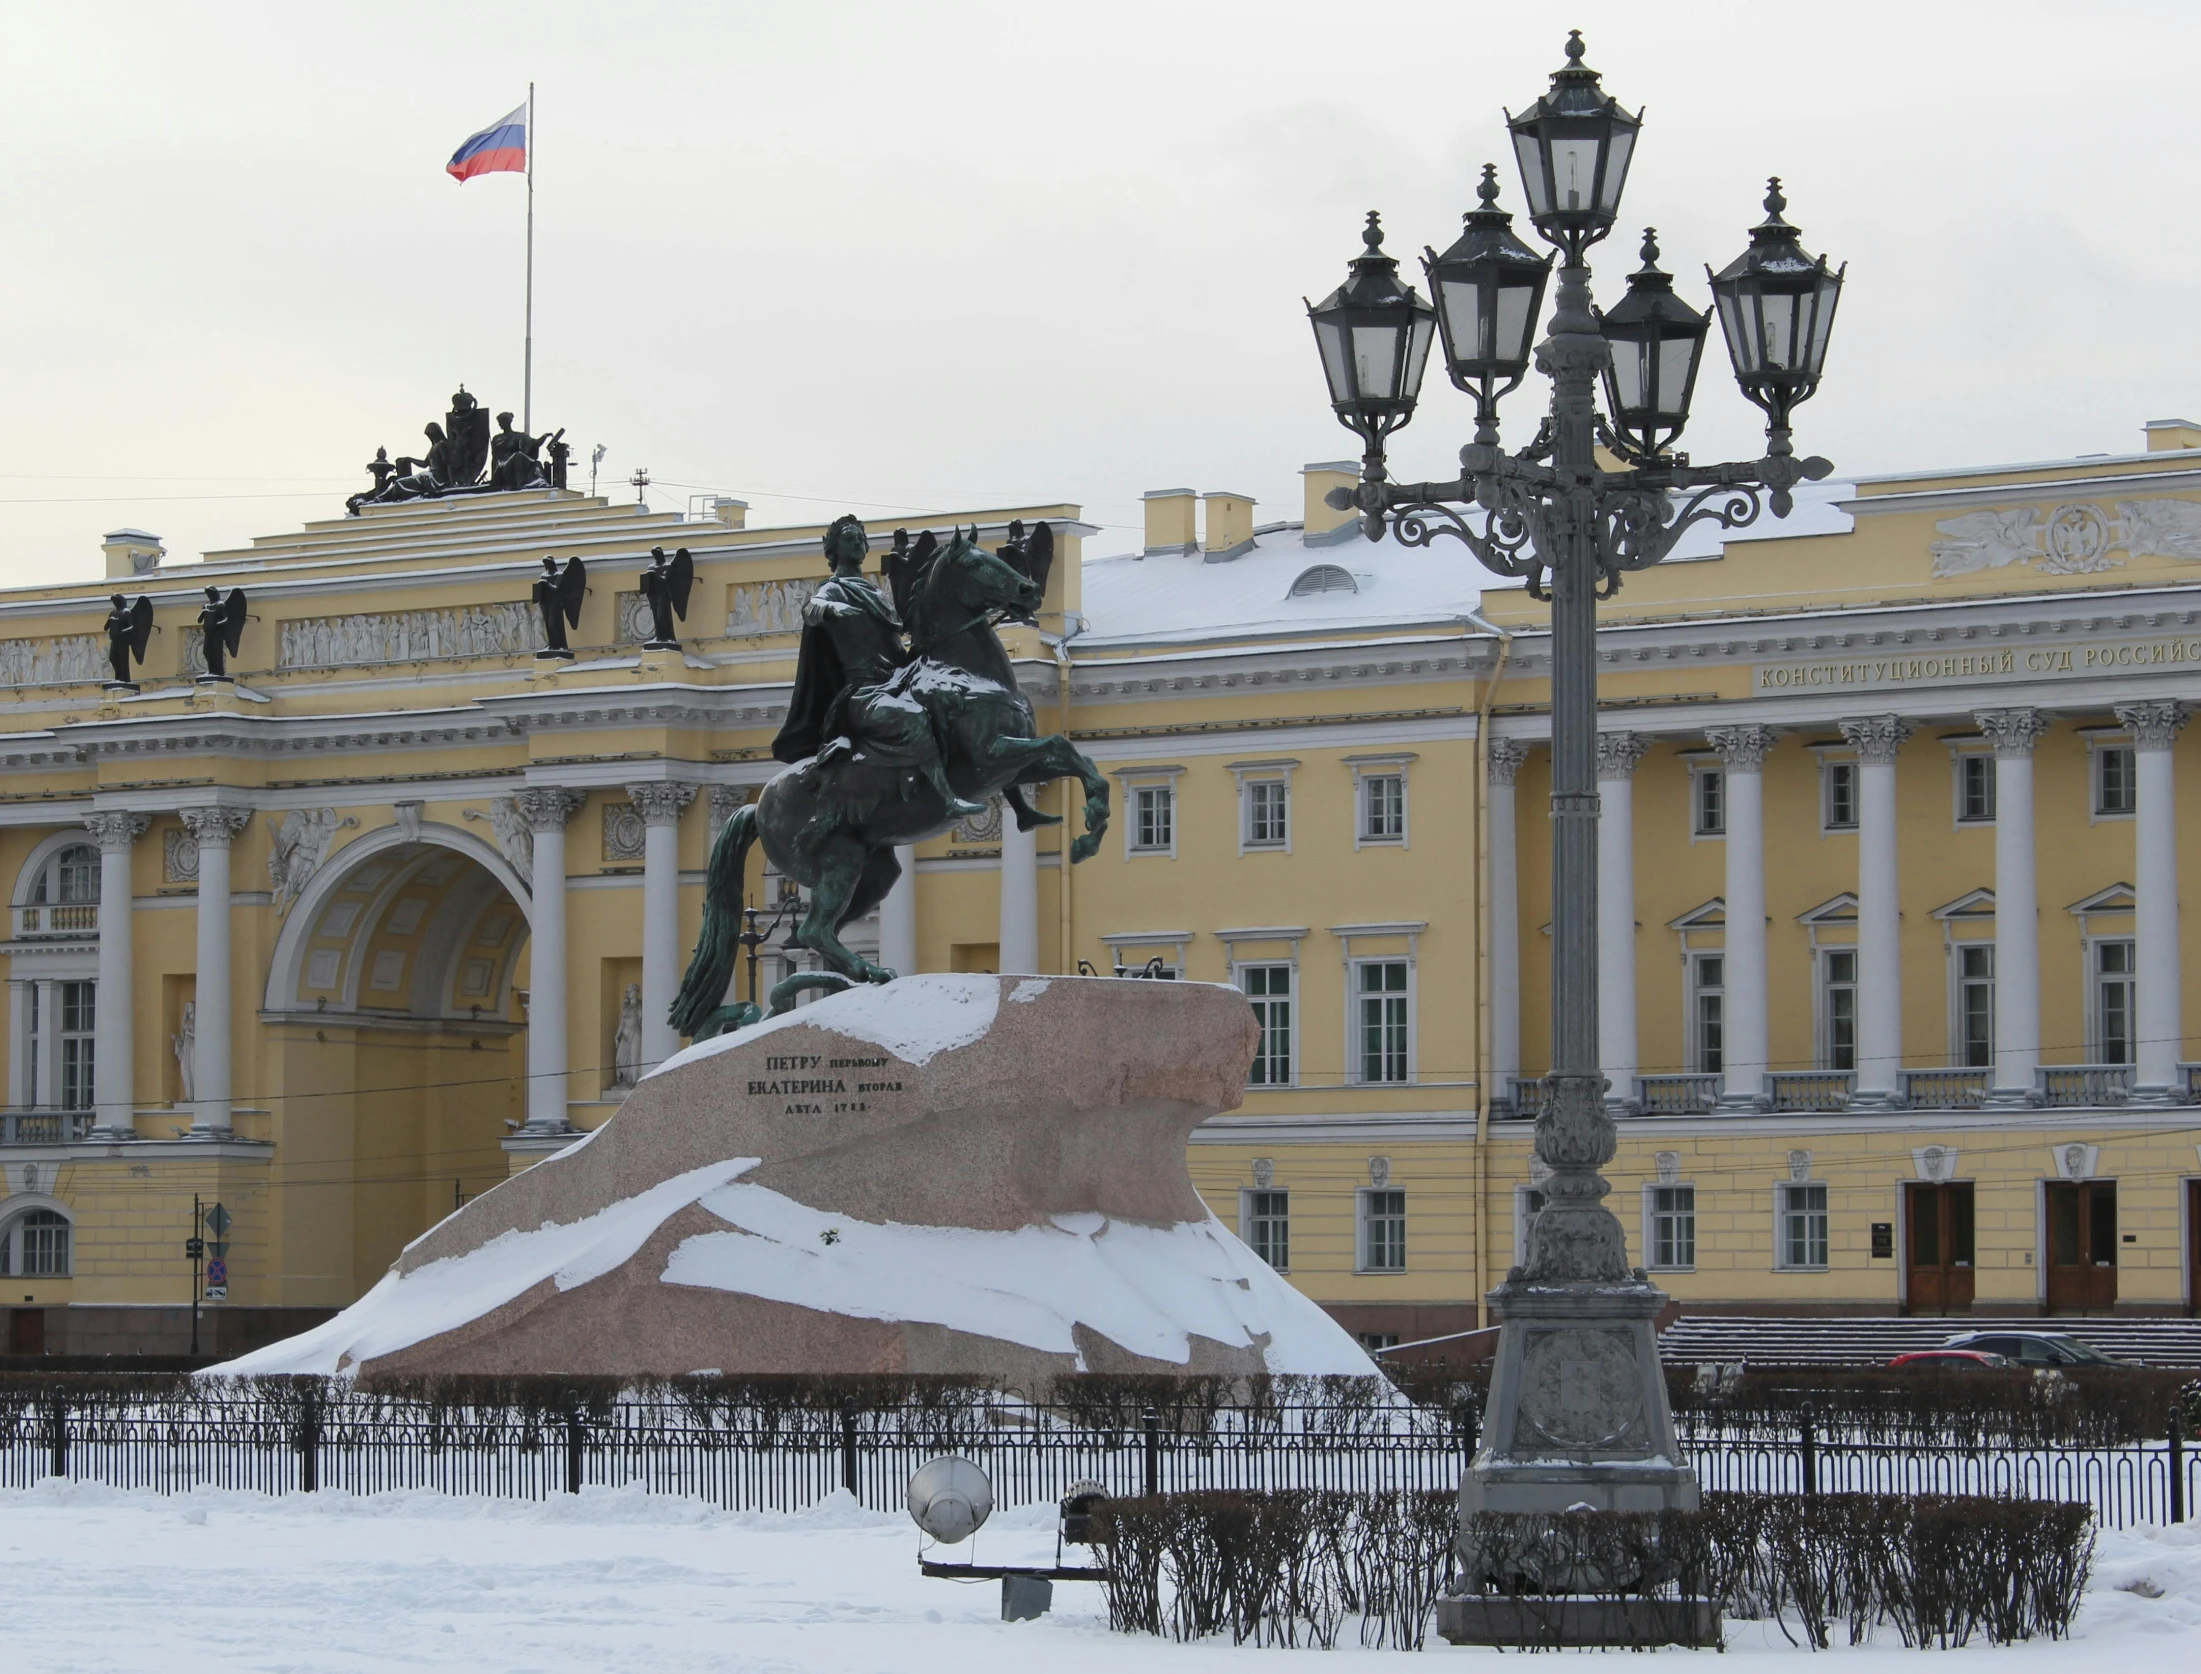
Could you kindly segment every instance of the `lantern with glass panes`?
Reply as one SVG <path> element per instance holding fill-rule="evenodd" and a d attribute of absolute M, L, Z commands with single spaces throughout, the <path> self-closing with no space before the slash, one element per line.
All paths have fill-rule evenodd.
<path fill-rule="evenodd" d="M 1349 283 L 1312 314 L 1334 410 L 1367 446 L 1359 486 L 1331 493 L 1334 508 L 1359 511 L 1365 534 L 1419 547 L 1447 537 L 1551 607 L 1549 666 L 1553 895 L 1550 1069 L 1541 1085 L 1534 1151 L 1550 1170 L 1523 1264 L 1494 1295 L 1503 1327 L 1497 1364 L 1520 1369 L 1542 1330 L 1627 1340 L 1632 1370 L 1611 1363 L 1589 1384 L 1500 1373 L 1487 1435 L 1580 1434 L 1635 1438 L 1581 1464 L 1519 1463 L 1495 1448 L 1477 1457 L 1461 1502 L 1532 1510 L 1615 1504 L 1623 1479 L 1633 1503 L 1694 1506 L 1696 1485 L 1677 1457 L 1649 1324 L 1665 1301 L 1634 1269 L 1596 1161 L 1615 1152 L 1614 1112 L 1639 1108 L 1633 1083 L 1608 1087 L 1598 1059 L 1596 601 L 1617 591 L 1625 574 L 1658 563 L 1696 523 L 1739 529 L 1768 509 L 1786 517 L 1797 485 L 1829 475 L 1827 460 L 1792 455 L 1788 421 L 1818 384 L 1843 271 L 1804 253 L 1775 196 L 1745 255 L 1712 279 L 1738 384 L 1769 420 L 1763 458 L 1700 467 L 1674 449 L 1687 424 L 1709 318 L 1680 295 L 1647 234 L 1642 264 L 1610 311 L 1595 309 L 1585 254 L 1615 227 L 1643 121 L 1604 90 L 1575 32 L 1547 92 L 1507 124 L 1532 225 L 1557 256 L 1556 296 L 1540 342 L 1535 340 L 1550 265 L 1512 236 L 1489 168 L 1458 243 L 1425 262 L 1452 382 L 1476 398 L 1477 428 L 1451 481 L 1390 482 L 1386 443 L 1413 416 L 1428 339 L 1426 308 L 1378 251 L 1374 219 Z M 1535 436 L 1515 453 L 1499 448 L 1496 406 L 1533 364 L 1552 381 L 1549 410 Z M 1758 1109 L 1763 1090 L 1736 1077 L 1725 1104 Z"/>

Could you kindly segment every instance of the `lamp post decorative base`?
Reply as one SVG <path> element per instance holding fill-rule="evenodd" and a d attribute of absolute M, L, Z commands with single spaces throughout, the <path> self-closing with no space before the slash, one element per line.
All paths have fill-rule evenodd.
<path fill-rule="evenodd" d="M 1696 1509 L 1701 1501 L 1694 1472 L 1682 1464 L 1652 1325 L 1669 1299 L 1643 1279 L 1537 1283 L 1515 1275 L 1492 1291 L 1489 1300 L 1502 1325 L 1480 1447 L 1460 1489 L 1464 1552 L 1472 1582 L 1476 1554 L 1465 1549 L 1465 1533 L 1478 1512 L 1553 1513 L 1582 1509 L 1634 1512 Z"/>
<path fill-rule="evenodd" d="M 1719 1647 L 1723 1638 L 1720 1608 L 1716 1600 L 1693 1598 L 1671 1600 L 1638 1597 L 1548 1596 L 1517 1597 L 1498 1594 L 1461 1594 L 1438 1599 L 1434 1623 L 1439 1636 L 1453 1644 L 1533 1649 L 1634 1648 L 1673 1644 L 1694 1648 Z"/>

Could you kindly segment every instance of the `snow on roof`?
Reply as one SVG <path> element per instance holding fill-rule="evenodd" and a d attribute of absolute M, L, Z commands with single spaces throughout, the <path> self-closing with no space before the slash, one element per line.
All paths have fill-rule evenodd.
<path fill-rule="evenodd" d="M 1483 593 L 1521 585 L 1487 572 L 1462 543 L 1439 535 L 1428 547 L 1404 547 L 1393 528 L 1373 544 L 1358 536 L 1308 539 L 1300 524 L 1259 530 L 1251 549 L 1233 560 L 1210 563 L 1200 553 L 1131 554 L 1087 560 L 1082 570 L 1083 612 L 1088 624 L 1080 648 L 1265 635 L 1377 630 L 1409 626 L 1452 627 L 1480 606 Z M 1716 560 L 1730 544 L 1850 532 L 1855 520 L 1835 503 L 1856 493 L 1854 482 L 1802 483 L 1789 518 L 1776 520 L 1768 507 L 1749 528 L 1728 532 L 1707 521 L 1685 531 L 1667 561 Z"/>

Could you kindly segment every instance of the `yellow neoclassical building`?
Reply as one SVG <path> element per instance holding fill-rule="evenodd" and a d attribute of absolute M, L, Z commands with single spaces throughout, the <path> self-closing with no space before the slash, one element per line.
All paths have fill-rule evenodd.
<path fill-rule="evenodd" d="M 224 1206 L 223 1286 L 201 1329 L 224 1351 L 297 1328 L 364 1292 L 402 1245 L 460 1202 L 610 1117 L 634 1075 L 678 1046 L 661 1021 L 700 920 L 702 869 L 716 829 L 770 774 L 804 596 L 823 574 L 818 528 L 748 529 L 731 499 L 676 514 L 533 489 L 370 508 L 183 564 L 135 530 L 108 537 L 108 578 L 0 592 L 0 880 L 10 891 L 0 1282 L 14 1352 L 182 1349 L 188 1338 L 194 1201 Z M 2201 1291 L 2201 1106 L 2190 1103 L 2177 764 L 2201 667 L 2201 427 L 2150 424 L 2144 453 L 1816 485 L 1787 522 L 1691 538 L 1604 608 L 1602 1046 L 1622 1124 L 1613 1198 L 1643 1263 L 1687 1310 L 1896 1312 L 2188 1311 Z M 994 539 L 1013 517 L 1051 520 L 1062 547 L 1036 627 L 1005 632 L 1044 729 L 1069 731 L 1117 787 L 1103 851 L 1065 877 L 1056 829 L 1025 836 L 990 813 L 904 858 L 906 882 L 850 941 L 897 968 L 1132 973 L 1238 984 L 1263 1023 L 1245 1105 L 1199 1131 L 1190 1166 L 1213 1209 L 1369 1342 L 1408 1342 L 1473 1328 L 1539 1200 L 1528 1140 L 1548 1031 L 1547 632 L 1540 606 L 1484 581 L 1463 552 L 1367 542 L 1322 500 L 1354 467 L 1313 464 L 1300 516 L 1266 523 L 1245 494 L 1157 490 L 1133 551 L 1065 503 L 961 512 Z M 697 577 L 680 651 L 648 651 L 638 575 L 656 546 L 690 549 Z M 570 662 L 547 658 L 528 592 L 545 554 L 584 559 L 591 579 Z M 250 614 L 232 685 L 203 683 L 195 617 L 207 586 L 246 589 Z M 104 687 L 108 593 L 149 596 L 155 624 L 136 693 Z"/>

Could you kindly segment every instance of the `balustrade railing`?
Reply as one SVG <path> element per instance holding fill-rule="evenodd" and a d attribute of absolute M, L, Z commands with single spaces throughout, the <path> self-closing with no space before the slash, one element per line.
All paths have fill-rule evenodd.
<path fill-rule="evenodd" d="M 86 1110 L 29 1109 L 0 1111 L 0 1145 L 53 1145 L 81 1140 L 93 1122 L 93 1112 Z"/>
<path fill-rule="evenodd" d="M 2091 1064 L 2044 1066 L 2037 1071 L 2040 1100 L 2044 1106 L 2056 1108 L 2097 1107 L 2125 1104 L 2130 1098 L 2133 1071 L 2130 1065 Z"/>
<path fill-rule="evenodd" d="M 1638 1077 L 1638 1096 L 1646 1115 L 1696 1115 L 1709 1113 L 1718 1101 L 1723 1078 L 1716 1074 L 1689 1073 L 1650 1075 Z"/>
<path fill-rule="evenodd" d="M 1984 1106 L 1990 1090 L 1992 1070 L 1981 1068 L 1906 1069 L 1900 1073 L 1905 1102 L 1914 1108 L 1931 1109 L 1972 1109 Z"/>
<path fill-rule="evenodd" d="M 1768 1089 L 1775 1112 L 1808 1113 L 1840 1112 L 1846 1108 L 1855 1088 L 1856 1076 L 1854 1072 L 1828 1071 L 1777 1072 L 1768 1076 Z"/>
<path fill-rule="evenodd" d="M 48 935 L 94 933 L 98 926 L 98 903 L 29 903 L 19 908 L 19 933 L 25 935 Z"/>

